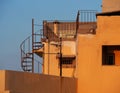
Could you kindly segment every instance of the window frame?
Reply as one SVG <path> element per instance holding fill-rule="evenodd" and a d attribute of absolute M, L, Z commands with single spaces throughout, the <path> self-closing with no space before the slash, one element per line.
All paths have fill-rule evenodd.
<path fill-rule="evenodd" d="M 62 57 L 62 67 L 65 68 L 75 68 L 76 66 L 76 62 L 75 58 L 66 57 Z M 60 66 L 60 58 L 59 60 L 59 68 Z"/>
<path fill-rule="evenodd" d="M 116 56 L 118 59 L 117 55 L 118 56 L 115 52 L 116 51 L 120 51 L 120 45 L 102 45 L 102 65 L 105 66 L 118 66 L 117 63 L 118 62 L 120 61 L 120 60 L 118 61 L 116 61 Z"/>

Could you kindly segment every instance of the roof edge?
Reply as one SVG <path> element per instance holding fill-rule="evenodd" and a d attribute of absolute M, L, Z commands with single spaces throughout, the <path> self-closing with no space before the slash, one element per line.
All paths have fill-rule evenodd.
<path fill-rule="evenodd" d="M 115 15 L 120 15 L 120 10 L 116 10 L 118 11 L 113 11 L 107 12 L 97 13 L 96 16 L 106 16 L 104 15 L 108 16 Z"/>

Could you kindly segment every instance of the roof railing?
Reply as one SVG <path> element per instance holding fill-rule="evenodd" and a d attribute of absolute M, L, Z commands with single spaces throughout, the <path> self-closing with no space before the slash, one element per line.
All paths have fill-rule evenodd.
<path fill-rule="evenodd" d="M 95 10 L 79 10 L 79 21 L 82 22 L 96 22 L 96 15 L 97 11 Z"/>

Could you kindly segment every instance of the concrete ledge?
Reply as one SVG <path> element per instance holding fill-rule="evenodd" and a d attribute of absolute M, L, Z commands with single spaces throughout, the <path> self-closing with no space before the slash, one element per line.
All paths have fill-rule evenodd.
<path fill-rule="evenodd" d="M 76 93 L 76 87 L 77 89 L 76 85 L 77 86 L 76 80 L 77 79 L 73 78 L 60 77 L 47 75 L 39 74 L 35 74 L 26 72 L 22 72 L 14 71 L 2 70 L 4 71 L 0 71 L 0 76 L 1 77 L 1 74 L 2 76 L 2 78 L 1 78 L 0 79 L 0 81 L 3 81 L 1 85 L 0 86 L 0 91 L 9 90 L 10 90 L 10 93 L 61 93 L 62 90 L 62 93 Z M 6 92 L 8 93 L 8 91 Z"/>

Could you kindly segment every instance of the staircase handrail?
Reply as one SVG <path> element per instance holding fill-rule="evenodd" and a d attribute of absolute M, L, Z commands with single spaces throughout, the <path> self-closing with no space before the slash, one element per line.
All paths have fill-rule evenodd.
<path fill-rule="evenodd" d="M 33 54 L 32 49 L 33 51 L 32 46 L 33 48 L 32 44 L 33 46 L 32 41 L 32 35 L 29 36 L 23 41 L 22 42 L 20 45 L 21 55 L 21 66 L 24 71 L 25 71 L 25 69 L 23 63 L 25 59 L 23 58 L 25 57 L 29 57 L 31 54 L 32 52 Z M 39 61 L 40 65 L 44 65 L 40 62 Z M 42 37 L 42 36 L 41 32 L 39 35 Z M 38 48 L 42 48 L 42 44 L 41 46 L 41 47 Z M 34 34 L 35 35 L 37 32 L 34 33 Z M 33 60 L 36 61 L 36 59 Z M 43 43 L 39 43 L 41 44 Z M 40 29 L 40 31 L 41 31 L 41 30 Z M 38 35 L 38 34 L 37 33 L 37 35 Z M 35 41 L 34 40 L 34 42 L 35 42 Z M 38 61 L 37 60 L 37 62 L 38 62 Z M 26 64 L 27 64 L 27 63 L 26 62 Z"/>

